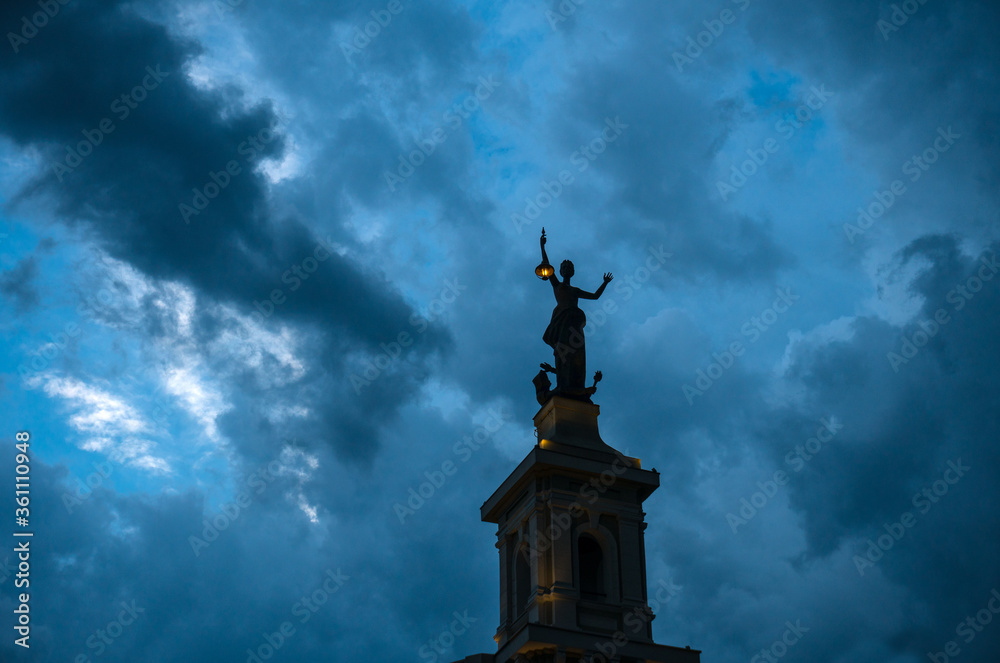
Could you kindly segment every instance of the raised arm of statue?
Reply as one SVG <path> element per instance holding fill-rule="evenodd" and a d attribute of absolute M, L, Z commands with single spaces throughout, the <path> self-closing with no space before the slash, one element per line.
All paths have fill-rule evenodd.
<path fill-rule="evenodd" d="M 610 272 L 604 274 L 604 280 L 602 284 L 593 294 L 582 290 L 578 290 L 578 298 L 595 300 L 600 298 L 608 283 L 613 280 L 613 276 Z"/>

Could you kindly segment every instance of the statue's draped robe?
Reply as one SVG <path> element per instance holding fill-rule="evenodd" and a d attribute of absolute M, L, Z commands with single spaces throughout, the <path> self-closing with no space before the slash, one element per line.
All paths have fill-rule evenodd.
<path fill-rule="evenodd" d="M 554 288 L 557 304 L 553 311 L 550 322 L 543 335 L 543 341 L 553 349 L 554 353 L 557 384 L 557 390 L 581 390 L 585 388 L 586 366 L 585 341 L 583 331 L 587 318 L 579 305 L 575 287 L 560 284 Z"/>

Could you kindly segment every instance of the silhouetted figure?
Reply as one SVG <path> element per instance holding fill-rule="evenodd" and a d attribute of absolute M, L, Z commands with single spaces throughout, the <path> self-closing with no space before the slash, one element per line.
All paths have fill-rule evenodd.
<path fill-rule="evenodd" d="M 596 381 L 601 379 L 595 375 L 595 387 L 585 388 L 586 370 L 586 355 L 583 329 L 586 323 L 586 316 L 578 305 L 579 299 L 598 299 L 614 276 L 605 272 L 603 284 L 593 293 L 582 290 L 570 284 L 574 271 L 573 262 L 566 260 L 561 263 L 559 273 L 563 278 L 562 282 L 554 274 L 544 278 L 551 283 L 556 302 L 550 322 L 543 335 L 543 341 L 554 349 L 555 368 L 542 363 L 543 372 L 547 370 L 556 374 L 556 389 L 549 393 L 589 401 L 596 388 Z M 547 240 L 543 229 L 540 241 L 543 265 L 549 264 L 545 246 Z M 537 375 L 535 379 L 536 390 L 540 400 L 542 396 L 541 384 Z"/>
<path fill-rule="evenodd" d="M 549 364 L 544 362 L 540 364 L 541 369 L 532 380 L 536 390 L 536 399 L 540 405 L 544 405 L 554 393 L 551 389 L 551 382 L 546 374 L 547 372 L 555 374 L 555 369 Z M 583 400 L 590 401 L 590 397 L 596 392 L 596 384 L 602 380 L 602 371 L 596 371 L 594 375 L 594 382 L 592 386 L 585 389 L 583 394 L 573 396 Z"/>
<path fill-rule="evenodd" d="M 543 405 L 548 401 L 551 396 L 551 382 L 546 374 L 545 367 L 549 365 L 544 363 L 542 365 L 543 369 L 539 371 L 533 379 L 533 383 L 536 390 L 536 398 L 540 406 Z"/>

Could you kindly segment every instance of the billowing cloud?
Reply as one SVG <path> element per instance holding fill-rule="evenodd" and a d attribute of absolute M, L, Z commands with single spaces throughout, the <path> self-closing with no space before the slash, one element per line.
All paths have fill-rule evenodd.
<path fill-rule="evenodd" d="M 293 6 L 234 0 L 82 3 L 35 0 L 0 7 L 0 192 L 0 283 L 5 421 L 32 434 L 32 648 L 38 660 L 252 661 L 268 648 L 288 660 L 452 660 L 493 649 L 498 583 L 493 528 L 479 522 L 478 507 L 532 446 L 533 375 L 552 354 L 540 337 L 554 305 L 549 285 L 532 276 L 543 226 L 550 258 L 575 262 L 574 285 L 593 291 L 606 271 L 616 276 L 598 302 L 586 302 L 589 370 L 604 373 L 597 396 L 604 439 L 661 473 L 661 488 L 645 503 L 649 592 L 671 588 L 652 629 L 658 642 L 702 649 L 706 661 L 748 661 L 796 629 L 788 660 L 917 662 L 955 645 L 967 661 L 984 660 L 1000 646 L 1000 626 L 960 626 L 987 608 L 997 575 L 997 341 L 997 8 L 978 2 L 638 3 L 298 3 Z M 445 648 L 439 639 L 458 614 L 470 627 Z M 0 608 L 10 616 L 14 592 L 3 592 Z M 0 658 L 20 655 L 8 638 Z M 14 586 L 5 559 L 0 585 Z"/>

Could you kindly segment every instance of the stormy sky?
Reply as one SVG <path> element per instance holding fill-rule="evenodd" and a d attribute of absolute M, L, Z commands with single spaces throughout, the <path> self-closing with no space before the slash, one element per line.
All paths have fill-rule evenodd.
<path fill-rule="evenodd" d="M 1000 645 L 1000 497 L 1000 278 L 1000 144 L 1000 6 L 992 2 L 818 0 L 419 2 L 13 0 L 0 6 L 0 381 L 6 521 L 0 571 L 0 658 L 6 661 L 250 661 L 262 651 L 275 661 L 447 661 L 494 649 L 499 604 L 495 526 L 480 522 L 478 508 L 533 446 L 534 374 L 552 352 L 540 341 L 553 304 L 550 288 L 532 275 L 543 225 L 552 261 L 574 260 L 578 286 L 593 291 L 607 270 L 616 276 L 599 302 L 586 302 L 589 369 L 604 372 L 598 395 L 603 439 L 661 473 L 661 488 L 645 502 L 648 588 L 676 587 L 652 626 L 656 642 L 702 649 L 705 663 L 776 660 L 834 663 L 993 662 Z M 31 649 L 15 645 L 14 437 L 31 432 Z"/>

